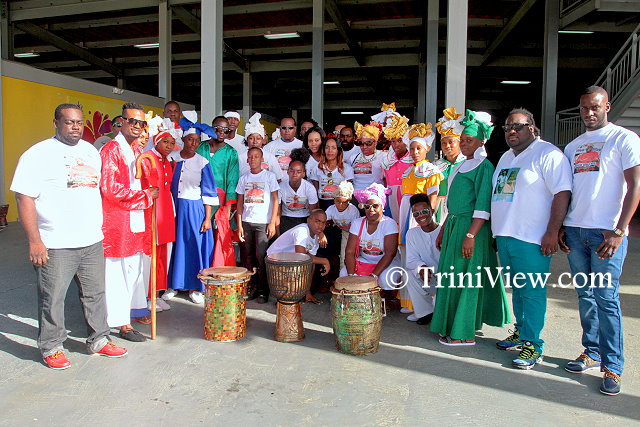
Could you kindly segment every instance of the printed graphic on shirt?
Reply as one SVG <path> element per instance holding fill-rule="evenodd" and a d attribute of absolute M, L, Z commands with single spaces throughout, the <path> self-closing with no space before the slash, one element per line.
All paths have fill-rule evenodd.
<path fill-rule="evenodd" d="M 294 211 L 300 211 L 305 209 L 307 202 L 307 197 L 303 196 L 295 195 L 287 195 L 285 199 L 285 204 L 289 210 Z"/>
<path fill-rule="evenodd" d="M 245 192 L 244 203 L 265 203 L 265 190 L 267 187 L 267 183 L 263 182 L 247 182 L 245 185 Z"/>
<path fill-rule="evenodd" d="M 345 230 L 349 230 L 350 228 L 351 222 L 354 220 L 352 219 L 334 219 L 333 221 L 340 229 Z"/>
<path fill-rule="evenodd" d="M 307 238 L 305 242 L 305 249 L 309 252 L 314 249 L 315 243 L 314 239 L 310 238 Z"/>
<path fill-rule="evenodd" d="M 324 200 L 328 200 L 333 199 L 332 192 L 338 188 L 338 186 L 333 180 L 325 176 L 321 178 L 319 185 L 320 187 L 320 198 Z"/>
<path fill-rule="evenodd" d="M 64 159 L 67 172 L 67 188 L 97 188 L 98 184 L 98 173 L 96 169 L 86 164 L 82 158 L 65 156 Z"/>
<path fill-rule="evenodd" d="M 496 184 L 492 197 L 492 201 L 501 201 L 512 202 L 515 190 L 516 182 L 520 168 L 507 168 L 501 170 L 497 177 Z"/>
<path fill-rule="evenodd" d="M 354 165 L 354 174 L 368 174 L 366 175 L 372 174 L 372 167 L 371 162 L 359 162 Z"/>
<path fill-rule="evenodd" d="M 276 150 L 274 154 L 276 156 L 281 169 L 281 170 L 286 171 L 288 170 L 288 166 L 291 161 L 291 159 L 289 156 L 291 152 L 291 150 L 281 148 Z"/>
<path fill-rule="evenodd" d="M 604 142 L 592 143 L 584 144 L 578 147 L 574 155 L 574 174 L 586 172 L 596 172 L 600 170 L 600 154 L 603 148 Z"/>
<path fill-rule="evenodd" d="M 360 244 L 361 248 L 364 253 L 371 256 L 379 256 L 383 254 L 383 249 L 382 251 L 381 243 L 379 239 L 371 239 L 367 240 L 361 239 Z"/>

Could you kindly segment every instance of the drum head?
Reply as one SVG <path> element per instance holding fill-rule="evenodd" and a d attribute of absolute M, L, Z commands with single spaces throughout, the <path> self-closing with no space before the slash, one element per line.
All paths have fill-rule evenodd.
<path fill-rule="evenodd" d="M 277 253 L 267 256 L 267 260 L 274 262 L 307 262 L 312 259 L 308 254 L 300 253 Z"/>
<path fill-rule="evenodd" d="M 355 291 L 364 291 L 375 288 L 378 286 L 376 279 L 370 276 L 344 276 L 342 277 L 338 277 L 335 282 L 334 287 L 336 290 Z"/>
<path fill-rule="evenodd" d="M 225 266 L 219 267 L 214 267 L 202 270 L 202 274 L 199 275 L 200 278 L 206 278 L 212 280 L 219 280 L 226 281 L 236 279 L 241 279 L 250 273 L 248 271 L 246 268 L 241 267 Z"/>

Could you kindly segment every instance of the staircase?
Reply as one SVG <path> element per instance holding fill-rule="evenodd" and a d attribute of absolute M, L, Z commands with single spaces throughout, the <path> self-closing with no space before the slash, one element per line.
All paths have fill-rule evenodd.
<path fill-rule="evenodd" d="M 609 121 L 632 130 L 640 135 L 640 26 L 639 24 L 594 84 L 605 88 L 608 92 L 612 107 L 608 117 Z M 570 109 L 559 111 L 556 116 L 557 128 L 556 145 L 562 148 L 577 136 L 584 132 L 583 122 L 580 118 L 578 106 Z"/>

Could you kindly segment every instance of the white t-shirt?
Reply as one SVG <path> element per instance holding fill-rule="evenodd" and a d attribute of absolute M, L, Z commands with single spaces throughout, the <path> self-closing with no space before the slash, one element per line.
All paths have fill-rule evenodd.
<path fill-rule="evenodd" d="M 408 230 L 406 236 L 406 270 L 419 278 L 419 271 L 422 266 L 432 267 L 435 274 L 438 270 L 438 265 L 440 257 L 440 252 L 436 247 L 436 240 L 442 225 L 438 225 L 432 232 L 426 232 L 420 227 L 415 227 Z"/>
<path fill-rule="evenodd" d="M 263 150 L 263 156 L 262 169 L 267 170 L 275 174 L 277 180 L 282 180 L 286 173 L 282 171 L 275 156 L 271 153 Z M 248 151 L 245 146 L 245 150 L 238 153 L 240 175 L 250 172 L 250 168 L 247 161 Z"/>
<path fill-rule="evenodd" d="M 492 182 L 491 217 L 491 225 L 494 236 L 505 236 L 540 245 L 550 218 L 550 210 L 554 195 L 562 191 L 571 191 L 572 181 L 570 164 L 561 151 L 553 145 L 538 138 L 516 157 L 512 149 L 503 154 L 497 165 Z"/>
<path fill-rule="evenodd" d="M 236 134 L 233 138 L 229 139 L 225 139 L 225 142 L 231 146 L 239 153 L 246 150 L 247 148 L 245 144 L 244 145 L 245 137 L 237 133 Z"/>
<path fill-rule="evenodd" d="M 296 138 L 295 138 L 290 142 L 284 142 L 280 137 L 264 146 L 263 149 L 273 154 L 278 160 L 279 165 L 286 175 L 286 171 L 288 170 L 288 166 L 291 160 L 290 155 L 291 151 L 296 148 L 301 148 L 303 145 L 302 141 Z"/>
<path fill-rule="evenodd" d="M 318 169 L 319 162 L 312 157 L 314 156 L 310 156 L 305 166 L 305 169 L 307 180 L 310 180 L 311 175 Z"/>
<path fill-rule="evenodd" d="M 327 172 L 318 168 L 315 168 L 310 177 L 311 180 L 318 181 L 319 186 L 318 189 L 318 197 L 323 200 L 333 200 L 332 192 L 337 189 L 340 183 L 345 180 L 353 180 L 354 176 L 353 169 L 348 164 L 344 164 L 343 170 L 345 171 L 343 175 L 336 166 L 332 171 Z"/>
<path fill-rule="evenodd" d="M 294 227 L 282 234 L 278 238 L 267 250 L 267 256 L 277 253 L 295 253 L 295 246 L 303 246 L 311 255 L 316 255 L 319 245 L 318 235 L 311 237 L 308 224 L 300 224 Z"/>
<path fill-rule="evenodd" d="M 344 151 L 343 154 L 343 162 L 348 164 L 351 165 L 352 160 L 353 162 L 354 157 L 362 153 L 359 147 L 354 145 L 352 149 L 348 151 Z"/>
<path fill-rule="evenodd" d="M 279 199 L 282 204 L 282 216 L 295 217 L 308 217 L 310 213 L 309 205 L 318 203 L 315 187 L 312 184 L 305 180 L 301 180 L 299 188 L 294 191 L 291 187 L 288 181 L 281 183 L 279 193 Z"/>
<path fill-rule="evenodd" d="M 247 173 L 240 176 L 236 189 L 237 194 L 242 194 L 244 197 L 242 220 L 246 222 L 260 224 L 268 224 L 271 220 L 273 206 L 271 198 L 271 192 L 280 190 L 275 175 L 271 172 L 263 170 L 257 174 Z"/>
<path fill-rule="evenodd" d="M 340 229 L 350 231 L 350 227 L 353 220 L 360 218 L 360 214 L 358 209 L 353 204 L 349 203 L 347 207 L 344 211 L 340 212 L 335 205 L 331 206 L 326 210 L 327 220 L 332 220 Z"/>
<path fill-rule="evenodd" d="M 99 186 L 101 174 L 101 159 L 95 147 L 82 139 L 74 146 L 67 145 L 52 137 L 36 144 L 23 153 L 19 160 L 10 189 L 13 191 L 35 199 L 38 227 L 42 241 L 47 248 L 56 249 L 84 247 L 97 243 L 103 239 L 102 227 L 103 223 L 102 202 Z"/>
<path fill-rule="evenodd" d="M 383 174 L 382 159 L 387 154 L 383 151 L 377 151 L 372 155 L 368 156 L 364 156 L 364 154 L 360 153 L 352 159 L 351 164 L 354 175 L 354 190 L 364 190 L 373 183 L 383 184 Z"/>
<path fill-rule="evenodd" d="M 625 170 L 640 165 L 640 138 L 633 132 L 617 125 L 611 123 L 600 129 L 583 133 L 566 146 L 565 153 L 572 167 L 573 179 L 572 199 L 564 224 L 568 226 L 613 230 L 616 226 L 621 213 L 623 200 L 627 189 L 623 174 Z"/>
<path fill-rule="evenodd" d="M 360 235 L 360 244 L 358 260 L 372 264 L 377 264 L 384 255 L 384 244 L 385 236 L 392 234 L 398 234 L 398 224 L 391 218 L 384 215 L 373 234 L 368 234 L 366 222 L 362 228 L 362 232 Z M 365 216 L 352 221 L 349 233 L 358 236 L 362 222 L 367 220 Z"/>

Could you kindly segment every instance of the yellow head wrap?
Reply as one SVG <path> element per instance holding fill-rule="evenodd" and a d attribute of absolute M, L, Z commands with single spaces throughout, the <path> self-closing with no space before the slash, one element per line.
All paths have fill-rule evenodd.
<path fill-rule="evenodd" d="M 459 123 L 461 122 L 462 114 L 457 114 L 455 107 L 451 107 L 443 110 L 444 116 L 440 118 L 436 125 L 438 133 L 443 137 L 454 137 L 460 139 L 462 131 L 465 127 Z"/>
<path fill-rule="evenodd" d="M 384 136 L 388 139 L 397 138 L 401 138 L 405 134 L 408 129 L 408 123 L 409 119 L 404 116 L 393 116 L 391 120 L 391 125 L 383 128 Z"/>
<path fill-rule="evenodd" d="M 375 139 L 377 141 L 379 138 L 381 131 L 382 125 L 376 122 L 372 122 L 367 125 L 363 125 L 358 122 L 355 122 L 355 130 L 357 138 L 359 139 L 367 137 Z"/>
<path fill-rule="evenodd" d="M 435 138 L 431 123 L 418 123 L 413 125 L 412 125 L 403 137 L 405 144 L 410 145 L 411 142 L 417 142 L 421 144 L 429 151 Z"/>

